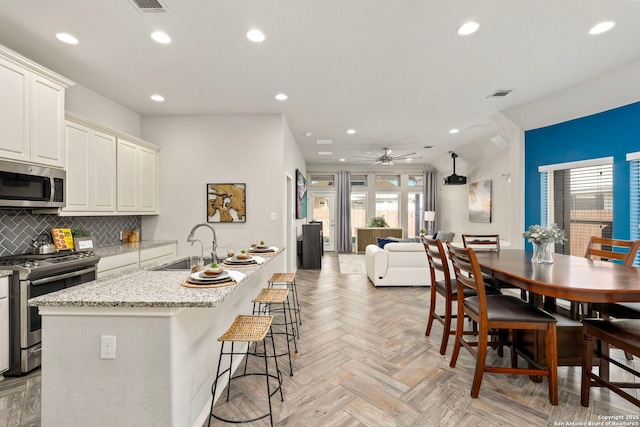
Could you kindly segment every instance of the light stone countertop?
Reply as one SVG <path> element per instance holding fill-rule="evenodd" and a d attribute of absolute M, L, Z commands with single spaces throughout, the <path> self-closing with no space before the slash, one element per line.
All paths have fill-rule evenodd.
<path fill-rule="evenodd" d="M 13 271 L 11 270 L 0 270 L 0 278 L 3 277 L 9 276 L 13 274 Z"/>
<path fill-rule="evenodd" d="M 280 248 L 278 252 L 270 256 L 264 256 L 265 262 L 255 267 L 238 268 L 235 270 L 247 275 L 238 284 L 216 288 L 190 288 L 180 285 L 189 275 L 188 271 L 153 271 L 151 270 L 189 257 L 180 257 L 173 260 L 160 263 L 135 272 L 90 282 L 28 300 L 30 306 L 67 307 L 214 307 L 221 303 L 227 296 L 234 292 L 246 282 L 249 278 L 282 252 L 285 248 Z"/>

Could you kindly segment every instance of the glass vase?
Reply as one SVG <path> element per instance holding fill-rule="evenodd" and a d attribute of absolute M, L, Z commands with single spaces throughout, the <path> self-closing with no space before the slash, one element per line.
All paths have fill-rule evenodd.
<path fill-rule="evenodd" d="M 533 243 L 533 255 L 530 261 L 534 263 L 547 264 L 552 264 L 553 262 L 554 242 L 546 242 L 539 244 Z"/>

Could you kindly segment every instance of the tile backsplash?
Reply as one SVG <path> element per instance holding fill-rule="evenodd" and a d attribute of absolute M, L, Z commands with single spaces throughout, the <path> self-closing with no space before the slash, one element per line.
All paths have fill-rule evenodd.
<path fill-rule="evenodd" d="M 49 232 L 53 228 L 64 228 L 79 229 L 87 231 L 95 238 L 98 246 L 104 246 L 120 243 L 120 232 L 124 230 L 141 229 L 141 216 L 75 217 L 60 217 L 56 215 L 42 214 L 32 214 L 30 210 L 12 209 L 0 209 L 0 256 L 16 254 L 28 252 L 34 238 L 44 231 Z"/>

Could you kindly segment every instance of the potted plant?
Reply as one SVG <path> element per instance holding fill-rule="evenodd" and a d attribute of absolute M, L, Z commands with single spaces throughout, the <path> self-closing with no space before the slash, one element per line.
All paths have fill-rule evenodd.
<path fill-rule="evenodd" d="M 377 216 L 379 217 L 375 217 L 371 218 L 369 227 L 389 227 L 384 217 L 385 216 Z"/>

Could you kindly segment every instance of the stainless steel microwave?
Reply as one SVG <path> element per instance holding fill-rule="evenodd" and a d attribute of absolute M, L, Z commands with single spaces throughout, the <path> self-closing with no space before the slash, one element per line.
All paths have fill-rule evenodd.
<path fill-rule="evenodd" d="M 0 207 L 28 208 L 59 207 L 65 206 L 65 183 L 66 171 L 39 165 L 29 164 L 0 160 Z"/>

